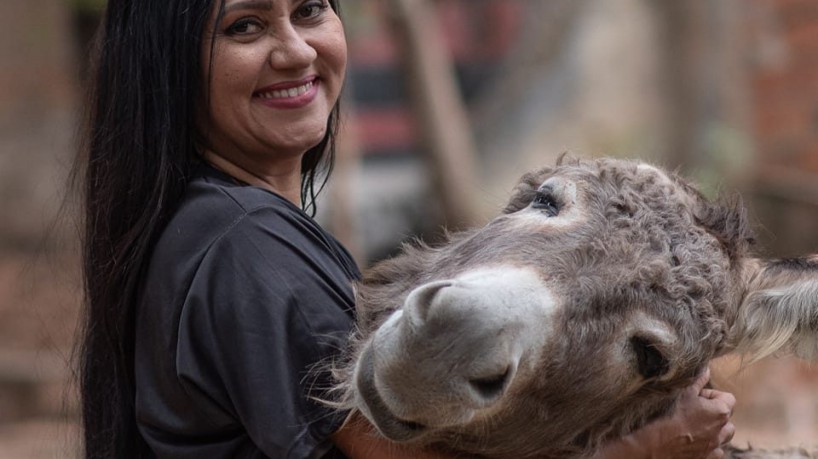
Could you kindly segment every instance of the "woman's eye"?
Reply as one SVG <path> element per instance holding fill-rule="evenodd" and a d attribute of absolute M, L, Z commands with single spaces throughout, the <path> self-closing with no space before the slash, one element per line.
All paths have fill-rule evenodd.
<path fill-rule="evenodd" d="M 559 214 L 559 205 L 551 193 L 544 191 L 538 191 L 531 205 L 535 209 L 541 210 L 546 213 L 547 216 L 554 217 Z"/>
<path fill-rule="evenodd" d="M 328 3 L 321 1 L 313 1 L 302 5 L 297 9 L 294 15 L 297 19 L 312 19 L 317 17 L 325 10 L 329 7 Z"/>
<path fill-rule="evenodd" d="M 247 18 L 243 19 L 240 19 L 235 22 L 227 29 L 226 33 L 229 35 L 247 35 L 260 32 L 263 28 L 262 24 L 256 19 L 252 18 Z"/>

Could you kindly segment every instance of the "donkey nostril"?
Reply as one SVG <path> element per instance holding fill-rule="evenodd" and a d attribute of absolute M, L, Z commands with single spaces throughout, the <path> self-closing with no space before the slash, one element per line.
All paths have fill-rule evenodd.
<path fill-rule="evenodd" d="M 492 401 L 502 395 L 506 387 L 512 369 L 509 366 L 505 371 L 499 374 L 486 377 L 471 379 L 468 381 L 470 386 L 474 389 L 481 398 L 488 401 Z"/>
<path fill-rule="evenodd" d="M 443 280 L 429 283 L 417 288 L 411 292 L 405 301 L 405 305 L 404 309 L 411 322 L 419 326 L 425 323 L 428 319 L 435 300 L 435 296 L 442 290 L 453 285 L 453 281 Z"/>

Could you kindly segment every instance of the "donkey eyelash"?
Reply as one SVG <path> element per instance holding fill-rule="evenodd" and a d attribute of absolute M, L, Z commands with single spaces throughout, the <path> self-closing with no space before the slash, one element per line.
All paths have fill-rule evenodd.
<path fill-rule="evenodd" d="M 558 215 L 560 210 L 560 206 L 554 197 L 550 192 L 542 191 L 537 191 L 537 192 L 531 204 L 532 208 L 544 211 L 549 217 L 554 217 Z"/>

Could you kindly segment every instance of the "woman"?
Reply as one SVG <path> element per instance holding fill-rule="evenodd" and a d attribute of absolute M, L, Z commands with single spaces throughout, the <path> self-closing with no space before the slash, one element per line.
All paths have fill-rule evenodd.
<path fill-rule="evenodd" d="M 361 458 L 440 457 L 428 452 L 396 447 L 372 435 L 370 426 L 360 418 L 342 425 L 343 418 L 311 400 L 329 383 L 327 375 L 314 382 L 304 377 L 313 366 L 336 355 L 352 325 L 353 297 L 350 282 L 360 275 L 346 251 L 301 209 L 312 209 L 322 173 L 331 170 L 339 96 L 346 67 L 346 48 L 336 0 L 110 0 L 99 43 L 84 159 L 86 221 L 84 264 L 87 310 L 82 351 L 81 387 L 87 458 L 131 457 L 216 458 L 241 457 L 342 457 Z M 733 401 L 728 394 L 713 392 L 700 397 L 698 386 L 691 389 L 674 417 L 655 423 L 608 448 L 600 457 L 719 457 L 718 445 L 733 433 L 728 420 Z"/>

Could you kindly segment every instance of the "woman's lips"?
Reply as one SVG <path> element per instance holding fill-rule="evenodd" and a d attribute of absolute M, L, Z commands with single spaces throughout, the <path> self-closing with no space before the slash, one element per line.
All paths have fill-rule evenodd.
<path fill-rule="evenodd" d="M 301 81 L 281 83 L 264 88 L 255 92 L 254 97 L 264 104 L 276 108 L 299 108 L 307 105 L 314 100 L 318 92 L 319 84 L 319 80 L 316 76 Z"/>

